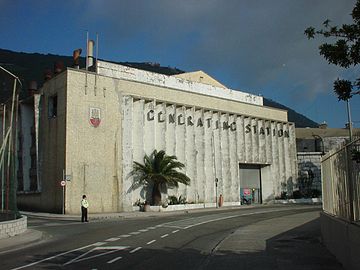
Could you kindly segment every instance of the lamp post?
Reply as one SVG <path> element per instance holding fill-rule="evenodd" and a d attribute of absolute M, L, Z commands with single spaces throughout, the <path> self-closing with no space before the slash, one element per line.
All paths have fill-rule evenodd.
<path fill-rule="evenodd" d="M 347 107 L 348 123 L 349 135 L 349 139 L 351 143 L 352 141 L 352 122 L 351 118 L 350 103 L 349 99 L 346 100 Z"/>

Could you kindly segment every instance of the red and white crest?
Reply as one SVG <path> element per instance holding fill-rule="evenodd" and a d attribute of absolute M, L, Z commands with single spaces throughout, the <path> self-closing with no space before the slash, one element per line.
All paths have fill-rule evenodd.
<path fill-rule="evenodd" d="M 96 128 L 97 127 L 100 125 L 101 119 L 101 114 L 100 114 L 101 112 L 100 108 L 90 108 L 89 112 L 90 122 L 91 125 Z"/>

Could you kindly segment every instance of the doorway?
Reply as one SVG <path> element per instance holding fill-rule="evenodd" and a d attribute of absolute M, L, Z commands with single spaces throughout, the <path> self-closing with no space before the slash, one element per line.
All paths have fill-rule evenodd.
<path fill-rule="evenodd" d="M 240 171 L 239 176 L 240 174 L 240 199 L 242 204 L 262 204 L 261 179 L 261 165 L 245 164 L 239 164 Z"/>

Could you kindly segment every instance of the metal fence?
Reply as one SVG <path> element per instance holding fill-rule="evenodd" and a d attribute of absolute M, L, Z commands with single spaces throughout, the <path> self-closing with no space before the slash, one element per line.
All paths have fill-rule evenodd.
<path fill-rule="evenodd" d="M 356 160 L 360 150 L 360 137 L 352 142 L 344 146 L 340 149 L 331 151 L 323 157 L 321 162 L 322 174 L 323 209 L 327 213 L 348 221 L 353 222 L 360 221 L 360 160 Z"/>

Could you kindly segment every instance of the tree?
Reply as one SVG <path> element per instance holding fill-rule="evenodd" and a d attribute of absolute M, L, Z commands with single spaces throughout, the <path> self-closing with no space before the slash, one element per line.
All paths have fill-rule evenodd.
<path fill-rule="evenodd" d="M 317 30 L 313 27 L 308 27 L 305 31 L 305 35 L 310 39 L 315 38 L 316 34 L 326 38 L 330 38 L 335 41 L 332 43 L 325 43 L 319 46 L 320 53 L 329 63 L 345 68 L 356 67 L 360 62 L 360 0 L 357 1 L 351 15 L 353 19 L 353 24 L 344 24 L 340 27 L 331 25 L 331 21 L 327 19 L 323 24 L 324 28 L 320 30 Z M 358 78 L 354 81 L 351 81 L 338 78 L 334 83 L 334 90 L 339 100 L 348 101 L 353 96 L 360 93 L 360 78 Z"/>
<path fill-rule="evenodd" d="M 169 156 L 164 153 L 166 152 L 162 150 L 160 151 L 154 150 L 149 156 L 145 154 L 143 161 L 144 164 L 139 163 L 134 161 L 133 168 L 131 175 L 134 176 L 134 180 L 133 187 L 134 189 L 140 186 L 145 186 L 152 185 L 152 205 L 161 205 L 161 188 L 166 187 L 178 187 L 178 184 L 181 183 L 186 185 L 190 185 L 190 178 L 183 173 L 178 171 L 184 168 L 186 166 L 184 164 L 178 161 L 176 156 Z"/>

